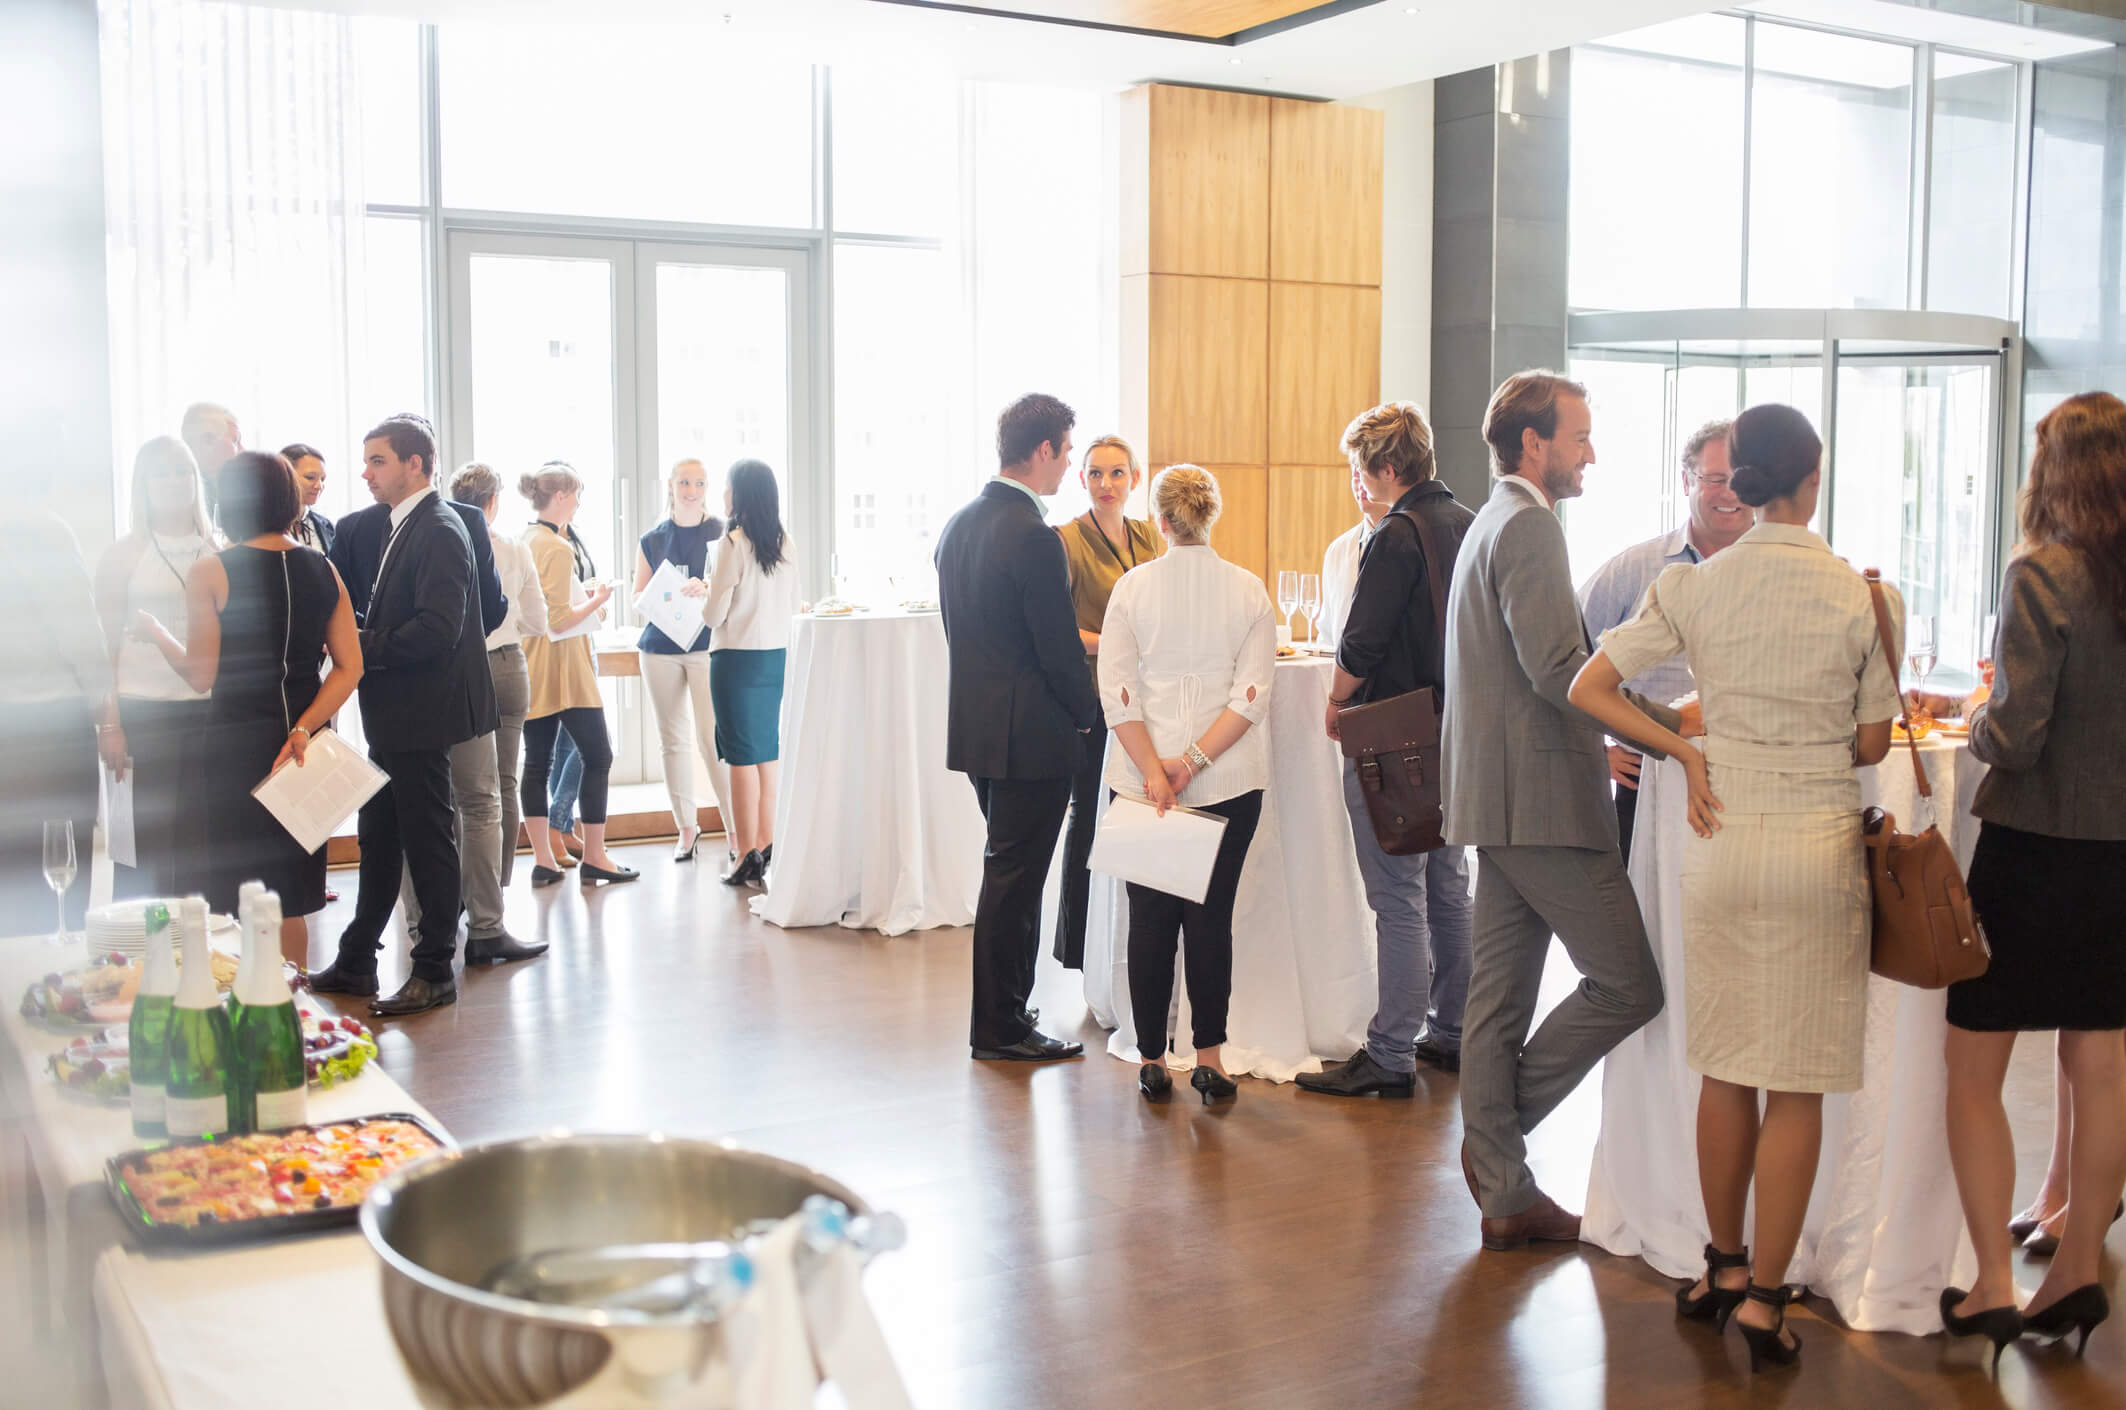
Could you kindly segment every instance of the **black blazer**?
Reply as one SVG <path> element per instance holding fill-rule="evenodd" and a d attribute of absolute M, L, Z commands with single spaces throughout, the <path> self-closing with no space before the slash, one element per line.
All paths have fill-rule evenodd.
<path fill-rule="evenodd" d="M 431 496 L 422 500 L 408 516 L 363 609 L 360 636 L 364 673 L 359 690 L 364 728 L 372 747 L 381 753 L 443 749 L 496 729 L 498 716 L 481 619 L 472 536 L 450 502 Z M 367 509 L 342 520 L 333 556 L 337 562 L 355 535 L 348 532 L 351 521 L 371 514 Z M 389 507 L 376 505 L 385 531 L 389 528 Z M 367 586 L 376 572 L 373 561 L 359 579 Z M 341 568 L 351 594 L 357 581 Z"/>
<path fill-rule="evenodd" d="M 330 555 L 335 540 L 334 523 L 313 509 L 305 511 L 304 515 L 324 552 Z"/>
<path fill-rule="evenodd" d="M 1011 485 L 993 481 L 950 519 L 939 538 L 935 554 L 950 664 L 946 767 L 980 778 L 1055 779 L 1071 776 L 1083 763 L 1081 731 L 1100 728 L 1103 721 L 1079 639 L 1062 541 L 1042 518 L 1032 498 Z"/>
<path fill-rule="evenodd" d="M 326 537 L 328 556 L 339 570 L 358 620 L 364 617 L 389 529 L 390 505 L 373 504 L 344 516 Z M 480 595 L 479 607 L 483 638 L 502 624 L 509 603 L 501 588 L 484 511 L 472 505 L 444 500 L 464 524 L 471 546 Z"/>

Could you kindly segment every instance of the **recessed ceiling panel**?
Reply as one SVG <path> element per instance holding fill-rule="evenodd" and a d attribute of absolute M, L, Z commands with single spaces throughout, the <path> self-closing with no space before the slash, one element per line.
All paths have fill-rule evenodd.
<path fill-rule="evenodd" d="M 1126 29 L 1213 41 L 1229 41 L 1269 26 L 1281 27 L 1289 22 L 1306 23 L 1308 12 L 1319 11 L 1323 19 L 1379 0 L 1234 0 L 988 0 L 883 0 L 888 3 L 1017 17 L 1036 21 Z"/>

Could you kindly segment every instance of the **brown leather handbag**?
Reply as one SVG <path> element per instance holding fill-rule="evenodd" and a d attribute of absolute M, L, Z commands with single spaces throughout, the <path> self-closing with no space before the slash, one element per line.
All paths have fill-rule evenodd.
<path fill-rule="evenodd" d="M 1948 842 L 1933 825 L 1915 836 L 1897 831 L 1895 816 L 1873 806 L 1863 812 L 1863 835 L 1872 894 L 1871 971 L 1886 979 L 1931 990 L 1983 975 L 1990 961 L 1990 951 L 1972 907 L 1961 869 Z M 1894 677 L 1899 667 L 1878 569 L 1865 570 L 1882 645 Z M 1932 789 L 1912 738 L 1908 712 L 1900 711 L 1920 796 L 1931 799 Z"/>
<path fill-rule="evenodd" d="M 1337 721 L 1342 754 L 1357 763 L 1357 775 L 1375 837 L 1383 852 L 1395 856 L 1423 854 L 1444 847 L 1441 789 L 1441 701 L 1437 690 L 1427 687 L 1375 702 L 1338 710 Z M 1430 528 L 1421 516 L 1394 510 L 1415 526 L 1425 556 L 1439 639 L 1445 641 L 1447 593 L 1444 562 Z"/>

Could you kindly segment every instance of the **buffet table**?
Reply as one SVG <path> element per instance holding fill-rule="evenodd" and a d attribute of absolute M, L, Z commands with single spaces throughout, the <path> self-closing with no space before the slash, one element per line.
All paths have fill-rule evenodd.
<path fill-rule="evenodd" d="M 897 935 L 911 930 L 972 924 L 981 881 L 986 828 L 969 781 L 944 767 L 949 665 L 941 617 L 935 612 L 870 612 L 841 617 L 799 616 L 787 660 L 775 856 L 766 891 L 751 902 L 755 914 L 780 927 L 839 925 Z"/>
<path fill-rule="evenodd" d="M 23 1018 L 14 999 L 38 976 L 86 964 L 85 945 L 52 946 L 35 937 L 0 941 L 0 1057 L 24 1118 L 20 1123 L 35 1184 L 28 1196 L 42 1219 L 46 1247 L 44 1296 L 83 1345 L 94 1327 L 111 1405 L 224 1407 L 285 1405 L 291 1384 L 304 1384 L 303 1399 L 336 1405 L 309 1382 L 264 1373 L 270 1356 L 314 1357 L 319 1339 L 355 1352 L 377 1347 L 358 1377 L 333 1375 L 342 1386 L 363 1388 L 363 1406 L 418 1405 L 384 1326 L 373 1258 L 352 1230 L 214 1252 L 145 1254 L 127 1247 L 125 1228 L 103 1184 L 106 1159 L 145 1144 L 132 1134 L 129 1109 L 59 1087 L 48 1075 L 46 1061 L 74 1035 Z M 441 1125 L 372 1059 L 355 1079 L 309 1093 L 314 1122 L 407 1111 L 443 1132 Z M 226 1377 L 196 1384 L 183 1369 L 203 1359 L 214 1344 L 203 1324 L 226 1320 L 217 1335 L 253 1390 L 241 1395 Z M 396 1397 L 377 1394 L 380 1384 L 396 1387 Z"/>
<path fill-rule="evenodd" d="M 1949 1166 L 1944 1119 L 1945 992 L 1919 990 L 1870 977 L 1863 1090 L 1825 1099 L 1822 1156 L 1796 1259 L 1784 1277 L 1828 1298 L 1852 1328 L 1922 1334 L 1939 1329 L 1937 1298 L 1944 1285 L 1967 1285 L 1975 1268 Z M 1698 1183 L 1694 1137 L 1698 1078 L 1686 1065 L 1680 882 L 1685 851 L 1697 841 L 1687 822 L 1681 765 L 1665 760 L 1644 772 L 1630 872 L 1671 1000 L 1661 1014 L 1607 1056 L 1603 1079 L 1603 1118 L 1583 1218 L 1583 1238 L 1616 1254 L 1641 1257 L 1659 1272 L 1679 1280 L 1699 1275 L 1708 1234 Z M 1983 770 L 1961 743 L 1936 736 L 1919 747 L 1935 795 L 1931 810 L 1920 801 L 1904 745 L 1861 777 L 1865 801 L 1888 809 L 1906 832 L 1937 824 L 1967 871 L 1979 824 L 1968 811 Z"/>
<path fill-rule="evenodd" d="M 1271 779 L 1237 892 L 1233 930 L 1233 986 L 1224 1061 L 1228 1071 L 1282 1081 L 1347 1058 L 1361 1046 L 1377 1000 L 1373 918 L 1365 899 L 1344 802 L 1340 751 L 1323 729 L 1333 660 L 1305 654 L 1277 664 L 1268 720 Z M 1094 1017 L 1111 1032 L 1108 1053 L 1132 1063 L 1141 1061 L 1136 1024 L 1130 1011 L 1127 972 L 1127 899 L 1122 882 L 1096 873 L 1092 879 L 1084 962 L 1085 999 Z M 1177 964 L 1175 1033 L 1189 1033 L 1187 999 Z M 1171 1060 L 1184 1066 L 1193 1060 L 1185 1045 Z"/>

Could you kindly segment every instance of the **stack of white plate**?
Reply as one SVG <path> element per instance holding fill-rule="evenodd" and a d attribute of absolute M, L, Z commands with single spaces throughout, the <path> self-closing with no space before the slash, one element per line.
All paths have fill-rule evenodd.
<path fill-rule="evenodd" d="M 90 910 L 86 917 L 87 946 L 91 957 L 117 953 L 134 959 L 145 953 L 146 913 L 148 906 L 159 903 L 151 899 L 135 899 L 114 903 Z M 220 932 L 235 928 L 233 918 L 218 914 L 210 914 L 209 932 Z M 178 903 L 174 897 L 159 901 L 174 912 Z"/>

